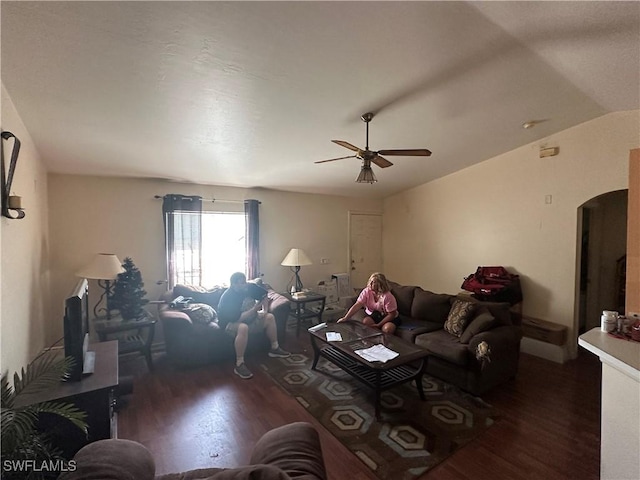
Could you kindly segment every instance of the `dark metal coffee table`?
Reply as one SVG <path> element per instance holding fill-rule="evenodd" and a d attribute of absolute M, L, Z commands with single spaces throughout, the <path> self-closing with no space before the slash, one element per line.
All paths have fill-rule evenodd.
<path fill-rule="evenodd" d="M 330 323 L 324 328 L 317 330 L 310 331 L 311 344 L 314 350 L 314 358 L 312 369 L 315 370 L 320 356 L 330 361 L 375 391 L 375 417 L 380 420 L 380 393 L 385 390 L 415 379 L 418 392 L 421 399 L 425 400 L 424 393 L 422 389 L 422 376 L 428 357 L 428 351 L 419 347 L 396 336 L 382 333 L 379 329 L 372 328 L 355 321 L 349 321 L 341 323 Z M 380 344 L 384 345 L 400 355 L 383 363 L 378 361 L 370 362 L 354 352 Z M 327 332 L 341 333 L 342 341 L 327 341 Z"/>

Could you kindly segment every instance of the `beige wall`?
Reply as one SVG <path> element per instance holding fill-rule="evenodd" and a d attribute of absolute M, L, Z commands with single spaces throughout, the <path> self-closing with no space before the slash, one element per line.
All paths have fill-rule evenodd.
<path fill-rule="evenodd" d="M 302 268 L 300 274 L 305 287 L 313 286 L 320 280 L 328 280 L 332 273 L 347 272 L 348 228 L 348 211 L 382 212 L 382 202 L 361 199 L 233 188 L 171 183 L 158 180 L 131 179 L 51 174 L 49 178 L 49 191 L 51 238 L 52 310 L 61 309 L 62 302 L 76 281 L 74 274 L 98 252 L 116 253 L 121 260 L 129 255 L 141 271 L 149 299 L 157 299 L 166 287 L 155 285 L 156 280 L 165 279 L 164 240 L 160 200 L 154 199 L 154 195 L 177 193 L 229 200 L 257 199 L 261 201 L 260 216 L 261 267 L 265 280 L 278 290 L 283 289 L 290 280 L 292 272 L 279 264 L 291 247 L 303 248 L 315 264 Z M 98 298 L 99 288 L 91 281 L 90 286 L 91 303 Z M 330 258 L 330 264 L 320 265 L 320 258 Z M 53 318 L 56 327 L 62 328 L 61 319 Z"/>
<path fill-rule="evenodd" d="M 10 374 L 26 365 L 44 347 L 55 339 L 49 324 L 51 317 L 49 309 L 49 251 L 47 185 L 46 171 L 29 135 L 6 90 L 2 84 L 1 95 L 2 130 L 11 132 L 21 140 L 21 148 L 11 190 L 22 198 L 22 204 L 26 212 L 26 217 L 17 221 L 0 216 L 0 242 L 1 250 L 0 273 L 1 281 L 0 304 L 1 350 L 1 370 Z M 8 168 L 13 141 L 6 143 L 5 160 Z"/>
<path fill-rule="evenodd" d="M 605 192 L 627 188 L 629 151 L 639 145 L 639 111 L 611 113 L 440 179 L 388 198 L 384 201 L 384 269 L 393 280 L 440 292 L 459 292 L 463 278 L 480 265 L 502 265 L 521 275 L 524 294 L 523 313 L 570 327 L 570 338 L 574 338 L 574 306 L 576 294 L 576 276 L 578 221 L 578 208 L 586 201 Z M 561 152 L 556 157 L 538 158 L 541 146 L 558 146 Z M 568 354 L 573 357 L 578 348 L 570 339 Z M 551 204 L 544 203 L 547 195 L 551 195 Z"/>
<path fill-rule="evenodd" d="M 261 199 L 261 257 L 266 280 L 280 290 L 290 281 L 291 272 L 278 264 L 293 245 L 307 250 L 315 264 L 302 269 L 301 276 L 307 287 L 329 277 L 331 273 L 348 271 L 348 211 L 382 212 L 383 203 L 361 199 L 170 183 L 165 181 L 47 174 L 12 102 L 2 87 L 2 128 L 18 135 L 23 144 L 12 191 L 22 196 L 27 215 L 23 220 L 0 219 L 1 276 L 0 317 L 2 332 L 2 371 L 18 369 L 44 347 L 60 337 L 62 330 L 62 301 L 77 280 L 73 274 L 97 252 L 113 252 L 122 257 L 131 256 L 143 273 L 149 298 L 156 298 L 164 288 L 154 282 L 165 277 L 160 202 L 152 196 L 168 193 L 196 194 L 223 199 Z M 393 280 L 417 284 L 435 291 L 458 292 L 463 277 L 480 265 L 502 264 L 521 274 L 526 298 L 524 312 L 532 316 L 548 319 L 573 328 L 577 229 L 577 208 L 586 201 L 604 192 L 627 188 L 629 150 L 639 145 L 638 111 L 611 114 L 486 161 L 481 164 L 384 200 L 384 269 Z M 539 160 L 537 151 L 541 145 L 561 147 L 559 156 Z M 92 284 L 92 299 L 97 299 L 98 288 Z M 330 258 L 331 264 L 320 265 L 319 258 Z M 552 204 L 545 204 L 545 195 L 552 195 Z"/>

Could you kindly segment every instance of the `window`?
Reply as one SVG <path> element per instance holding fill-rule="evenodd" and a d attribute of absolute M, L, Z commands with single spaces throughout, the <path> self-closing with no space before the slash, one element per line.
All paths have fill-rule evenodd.
<path fill-rule="evenodd" d="M 199 253 L 188 236 L 176 237 L 175 248 L 176 258 L 181 260 L 176 264 L 174 284 L 199 284 L 208 288 L 218 285 L 228 284 L 231 274 L 237 271 L 246 272 L 245 215 L 239 212 L 202 212 L 201 221 L 201 240 L 200 263 L 193 257 Z M 176 226 L 185 225 L 193 220 L 196 214 L 188 212 L 180 212 L 175 215 Z M 188 227 L 183 230 L 177 228 L 177 231 L 189 231 Z"/>
<path fill-rule="evenodd" d="M 238 271 L 244 272 L 248 278 L 255 278 L 260 275 L 259 248 L 259 206 L 261 202 L 255 199 L 247 199 L 243 201 L 227 200 L 222 202 L 231 204 L 222 211 L 210 209 L 204 211 L 202 197 L 177 194 L 168 194 L 161 197 L 163 201 L 162 209 L 164 222 L 168 289 L 179 283 L 198 285 L 206 287 L 227 284 L 232 273 Z"/>
<path fill-rule="evenodd" d="M 202 219 L 202 285 L 208 287 L 216 285 L 228 284 L 231 274 L 237 271 L 246 272 L 245 214 L 237 213 L 203 212 Z"/>

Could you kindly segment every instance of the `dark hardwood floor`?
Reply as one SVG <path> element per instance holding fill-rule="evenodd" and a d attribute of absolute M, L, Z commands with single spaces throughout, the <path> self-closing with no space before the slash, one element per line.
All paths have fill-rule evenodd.
<path fill-rule="evenodd" d="M 121 375 L 134 375 L 134 393 L 126 397 L 128 404 L 120 410 L 118 418 L 119 437 L 139 441 L 155 455 L 157 474 L 214 466 L 228 467 L 246 464 L 255 441 L 271 428 L 294 421 L 309 421 L 319 429 L 329 478 L 333 480 L 375 480 L 375 476 L 352 454 L 307 413 L 304 408 L 271 381 L 267 375 L 259 370 L 260 355 L 247 358 L 247 363 L 255 374 L 251 380 L 243 380 L 232 374 L 232 362 L 189 370 L 176 370 L 169 366 L 163 354 L 154 354 L 155 372 L 148 373 L 143 357 L 121 359 L 120 367 Z M 486 394 L 481 398 L 498 408 L 500 416 L 494 425 L 478 439 L 465 446 L 421 478 L 442 480 L 589 479 L 599 479 L 600 457 L 600 394 L 601 374 L 599 358 L 581 349 L 578 359 L 562 365 L 525 354 L 521 355 L 520 371 L 516 379 Z M 306 333 L 296 340 L 294 332 L 287 332 L 287 349 L 298 352 L 310 350 Z"/>

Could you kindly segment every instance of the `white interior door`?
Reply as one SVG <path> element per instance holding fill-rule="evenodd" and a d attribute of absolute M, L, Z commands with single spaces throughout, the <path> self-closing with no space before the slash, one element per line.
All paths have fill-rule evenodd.
<path fill-rule="evenodd" d="M 352 288 L 363 288 L 371 274 L 382 269 L 382 215 L 378 214 L 363 214 L 350 212 L 349 221 L 350 242 L 349 240 L 350 282 Z"/>

